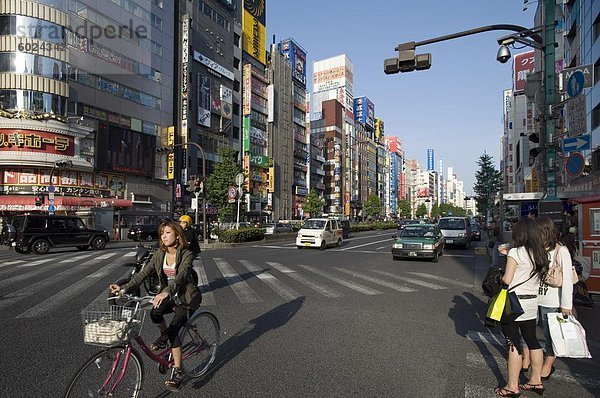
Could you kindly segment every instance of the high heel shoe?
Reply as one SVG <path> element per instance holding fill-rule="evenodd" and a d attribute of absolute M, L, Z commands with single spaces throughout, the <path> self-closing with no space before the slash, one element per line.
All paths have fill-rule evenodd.
<path fill-rule="evenodd" d="M 556 370 L 554 366 L 551 366 L 551 370 L 550 373 L 546 376 L 542 376 L 541 379 L 542 381 L 546 381 L 546 380 L 550 379 L 551 376 L 555 371 Z"/>
<path fill-rule="evenodd" d="M 520 371 L 520 373 L 523 373 L 521 374 L 528 372 L 530 368 L 530 366 L 526 368 L 524 368 L 522 367 Z"/>
<path fill-rule="evenodd" d="M 519 387 L 522 390 L 533 392 L 540 396 L 544 394 L 545 389 L 542 384 L 534 384 L 527 383 L 523 384 L 520 384 Z"/>
<path fill-rule="evenodd" d="M 510 390 L 504 387 L 499 386 L 494 389 L 495 394 L 502 397 L 506 397 L 517 398 L 519 397 L 521 393 Z"/>

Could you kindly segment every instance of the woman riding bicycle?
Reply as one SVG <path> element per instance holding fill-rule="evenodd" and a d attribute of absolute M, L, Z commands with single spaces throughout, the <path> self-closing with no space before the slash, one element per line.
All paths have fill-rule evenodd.
<path fill-rule="evenodd" d="M 176 221 L 165 221 L 159 227 L 159 250 L 149 263 L 127 283 L 121 286 L 114 284 L 109 286 L 111 293 L 115 294 L 121 291 L 125 292 L 139 286 L 146 278 L 155 272 L 160 281 L 160 291 L 152 301 L 153 307 L 150 314 L 153 323 L 158 324 L 161 334 L 150 347 L 154 350 L 159 350 L 167 347 L 167 341 L 170 342 L 174 365 L 171 378 L 165 382 L 166 388 L 170 390 L 179 390 L 184 375 L 181 369 L 182 356 L 181 343 L 179 337 L 180 330 L 185 324 L 189 315 L 199 307 L 202 299 L 200 291 L 194 282 L 192 275 L 194 254 L 188 248 L 188 243 L 180 226 Z M 169 326 L 167 327 L 163 315 L 174 312 L 174 316 Z"/>

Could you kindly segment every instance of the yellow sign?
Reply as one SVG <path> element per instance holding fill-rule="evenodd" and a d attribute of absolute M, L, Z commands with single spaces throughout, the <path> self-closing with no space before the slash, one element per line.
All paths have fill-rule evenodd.
<path fill-rule="evenodd" d="M 275 186 L 274 188 L 275 182 L 275 176 L 274 167 L 270 167 L 269 169 L 268 180 L 268 192 L 269 192 L 273 193 L 275 190 Z M 272 160 L 272 158 L 269 159 Z"/>
<path fill-rule="evenodd" d="M 251 13 L 244 9 L 243 14 L 243 19 L 242 24 L 243 28 L 242 43 L 244 51 L 263 64 L 266 64 L 266 27 L 258 21 Z"/>
<path fill-rule="evenodd" d="M 175 164 L 174 153 L 172 152 L 168 154 L 167 167 L 167 178 L 170 179 L 174 179 L 174 166 Z"/>

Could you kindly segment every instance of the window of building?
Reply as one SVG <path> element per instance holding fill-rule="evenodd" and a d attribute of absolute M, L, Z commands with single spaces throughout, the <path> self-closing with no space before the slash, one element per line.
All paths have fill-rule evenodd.
<path fill-rule="evenodd" d="M 239 127 L 235 126 L 233 126 L 233 138 L 235 139 L 239 139 L 240 135 Z"/>
<path fill-rule="evenodd" d="M 591 129 L 592 131 L 597 128 L 600 124 L 600 105 L 596 106 L 592 111 L 592 124 Z"/>
<path fill-rule="evenodd" d="M 18 53 L 0 53 L 0 72 L 24 74 L 32 74 L 62 81 L 66 81 L 67 75 L 66 64 L 58 60 L 33 54 L 20 52 Z"/>
<path fill-rule="evenodd" d="M 240 60 L 238 58 L 234 57 L 234 68 L 239 70 L 240 68 Z"/>

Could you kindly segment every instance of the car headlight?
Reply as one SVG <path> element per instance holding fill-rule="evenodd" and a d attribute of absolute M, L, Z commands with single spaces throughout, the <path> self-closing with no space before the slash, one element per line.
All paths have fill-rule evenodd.
<path fill-rule="evenodd" d="M 423 249 L 433 249 L 434 247 L 434 245 L 432 244 L 423 244 Z"/>
<path fill-rule="evenodd" d="M 300 238 L 302 238 L 302 234 L 300 233 L 298 233 L 297 237 Z"/>
<path fill-rule="evenodd" d="M 403 244 L 401 243 L 394 243 L 393 246 L 393 248 L 400 249 L 402 249 L 403 248 Z"/>
<path fill-rule="evenodd" d="M 460 233 L 459 232 L 458 237 L 465 237 L 465 234 L 464 233 Z"/>

